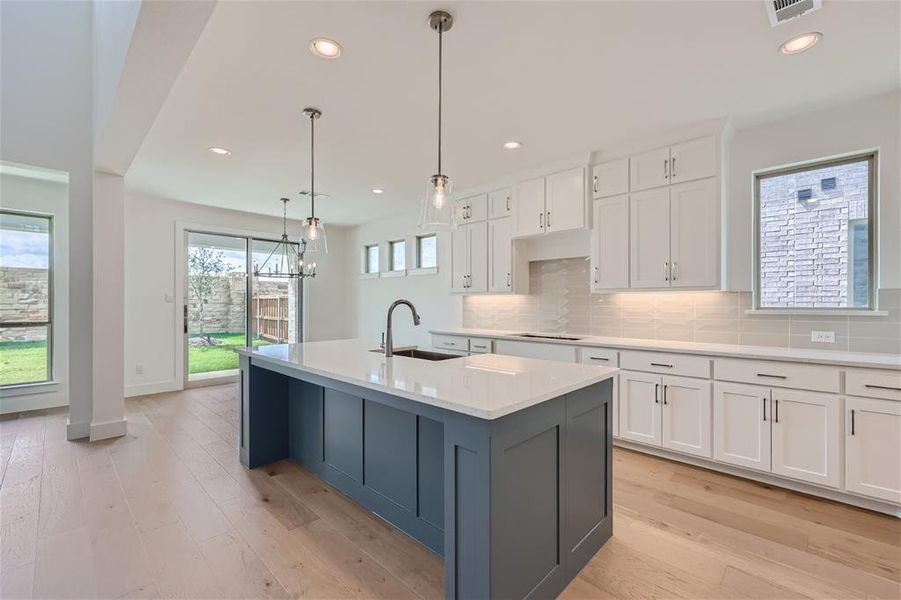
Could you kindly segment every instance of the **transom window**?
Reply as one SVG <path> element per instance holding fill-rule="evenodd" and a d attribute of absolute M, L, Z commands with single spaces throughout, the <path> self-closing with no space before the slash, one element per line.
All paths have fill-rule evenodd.
<path fill-rule="evenodd" d="M 757 173 L 755 184 L 756 253 L 755 304 L 757 309 L 873 309 L 875 278 L 875 208 L 876 154 L 869 153 L 837 159 L 818 161 L 790 168 Z"/>
<path fill-rule="evenodd" d="M 391 241 L 389 247 L 390 263 L 392 271 L 401 271 L 405 269 L 405 255 L 406 251 L 405 244 L 405 240 Z"/>
<path fill-rule="evenodd" d="M 3 209 L 0 213 L 0 387 L 48 382 L 52 379 L 51 349 L 52 331 L 52 216 Z"/>
<path fill-rule="evenodd" d="M 366 246 L 364 250 L 365 266 L 365 273 L 379 273 L 379 246 L 376 244 Z"/>
<path fill-rule="evenodd" d="M 437 238 L 436 234 L 430 234 L 428 235 L 418 236 L 416 241 L 417 245 L 416 253 L 417 257 L 417 268 L 433 268 L 437 266 Z"/>

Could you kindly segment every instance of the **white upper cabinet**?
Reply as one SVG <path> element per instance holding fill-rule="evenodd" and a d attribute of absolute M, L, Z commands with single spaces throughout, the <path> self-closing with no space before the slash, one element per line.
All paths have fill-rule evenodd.
<path fill-rule="evenodd" d="M 672 186 L 670 190 L 670 286 L 675 288 L 690 287 L 709 287 L 717 285 L 719 278 L 720 219 L 719 202 L 715 177 Z"/>
<path fill-rule="evenodd" d="M 555 232 L 583 228 L 585 224 L 585 171 L 582 167 L 550 175 L 546 179 L 546 218 L 545 223 L 547 232 Z"/>
<path fill-rule="evenodd" d="M 483 222 L 461 225 L 452 233 L 452 281 L 451 292 L 469 293 L 486 292 L 488 281 L 488 255 L 487 222 Z"/>
<path fill-rule="evenodd" d="M 716 175 L 717 169 L 716 142 L 714 137 L 708 136 L 673 145 L 670 149 L 669 182 L 674 184 L 709 177 Z"/>
<path fill-rule="evenodd" d="M 632 193 L 630 201 L 630 271 L 632 288 L 657 288 L 669 286 L 670 257 L 670 197 L 669 188 L 660 188 L 638 193 Z"/>
<path fill-rule="evenodd" d="M 488 196 L 485 194 L 475 196 L 461 199 L 455 201 L 454 207 L 456 218 L 456 223 L 461 224 L 483 221 L 487 218 L 488 206 Z"/>
<path fill-rule="evenodd" d="M 629 288 L 629 198 L 627 194 L 594 202 L 591 246 L 591 291 Z"/>
<path fill-rule="evenodd" d="M 632 156 L 630 162 L 630 190 L 634 192 L 666 185 L 670 183 L 669 168 L 670 148 L 667 147 Z"/>
<path fill-rule="evenodd" d="M 512 191 L 509 187 L 501 190 L 496 190 L 488 194 L 488 218 L 492 219 L 506 217 L 512 215 Z"/>
<path fill-rule="evenodd" d="M 772 388 L 772 473 L 830 487 L 839 487 L 841 482 L 841 401 L 839 395 L 776 388 Z"/>
<path fill-rule="evenodd" d="M 770 471 L 771 463 L 770 388 L 761 386 L 715 382 L 713 409 L 714 457 L 717 461 L 762 471 Z"/>
<path fill-rule="evenodd" d="M 624 194 L 629 192 L 629 158 L 625 158 L 600 164 L 593 166 L 592 191 L 594 199 L 602 198 Z"/>
<path fill-rule="evenodd" d="M 513 288 L 512 256 L 513 252 L 512 241 L 512 217 L 493 219 L 488 222 L 488 292 L 511 292 Z"/>
<path fill-rule="evenodd" d="M 850 397 L 846 399 L 845 430 L 845 460 L 846 466 L 845 487 L 847 491 L 901 504 L 901 402 L 881 399 Z"/>
<path fill-rule="evenodd" d="M 545 177 L 540 177 L 518 183 L 514 188 L 513 201 L 513 231 L 514 237 L 522 237 L 545 233 Z"/>

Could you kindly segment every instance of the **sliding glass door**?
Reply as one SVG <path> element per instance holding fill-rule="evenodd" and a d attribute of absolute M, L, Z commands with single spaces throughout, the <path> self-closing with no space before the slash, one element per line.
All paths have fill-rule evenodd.
<path fill-rule="evenodd" d="M 207 232 L 186 232 L 185 299 L 183 308 L 185 328 L 185 376 L 189 384 L 235 376 L 238 371 L 238 356 L 234 349 L 241 347 L 293 342 L 301 338 L 301 287 L 297 280 L 253 274 L 261 267 L 275 246 L 275 241 Z"/>

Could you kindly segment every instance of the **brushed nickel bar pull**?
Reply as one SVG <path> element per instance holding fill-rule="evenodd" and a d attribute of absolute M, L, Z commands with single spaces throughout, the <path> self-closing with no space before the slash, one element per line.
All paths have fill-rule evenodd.
<path fill-rule="evenodd" d="M 668 159 L 664 159 L 663 164 L 664 179 L 667 179 L 668 177 L 667 167 Z"/>
<path fill-rule="evenodd" d="M 757 373 L 756 376 L 761 377 L 780 379 L 787 379 L 787 376 L 781 375 L 777 375 L 761 373 Z"/>
<path fill-rule="evenodd" d="M 669 279 L 670 281 L 668 267 L 669 269 L 669 262 L 665 262 L 663 268 L 665 279 L 665 281 L 669 281 Z"/>
<path fill-rule="evenodd" d="M 667 391 L 668 385 L 665 384 L 663 387 L 663 404 L 666 405 L 667 405 Z"/>
<path fill-rule="evenodd" d="M 775 410 L 774 423 L 779 423 L 779 401 L 777 398 L 775 401 Z"/>
<path fill-rule="evenodd" d="M 675 177 L 676 175 L 675 165 L 676 163 L 676 157 L 672 157 L 671 160 L 671 177 Z"/>
<path fill-rule="evenodd" d="M 595 176 L 593 178 L 593 192 L 596 193 L 598 192 L 598 178 L 599 177 Z"/>
<path fill-rule="evenodd" d="M 549 211 L 547 213 L 546 222 L 548 229 L 551 225 L 551 212 Z"/>
<path fill-rule="evenodd" d="M 871 389 L 878 389 L 896 391 L 901 391 L 901 387 L 886 386 L 882 385 L 870 384 L 865 384 L 864 387 Z"/>
<path fill-rule="evenodd" d="M 609 361 L 609 358 L 603 357 L 594 356 L 590 356 L 589 359 L 592 360 L 605 361 Z"/>
<path fill-rule="evenodd" d="M 655 403 L 659 404 L 659 388 L 660 384 L 655 384 Z"/>
<path fill-rule="evenodd" d="M 655 363 L 653 362 L 649 364 L 652 366 L 660 367 L 673 368 L 673 364 Z"/>
<path fill-rule="evenodd" d="M 766 415 L 766 408 L 767 398 L 763 396 L 762 400 L 763 414 L 763 419 L 764 423 L 767 420 Z"/>
<path fill-rule="evenodd" d="M 855 409 L 851 409 L 851 435 L 854 436 L 855 434 Z"/>

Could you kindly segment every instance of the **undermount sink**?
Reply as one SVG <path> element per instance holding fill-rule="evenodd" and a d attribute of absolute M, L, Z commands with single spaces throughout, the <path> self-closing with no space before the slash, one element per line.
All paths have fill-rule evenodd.
<path fill-rule="evenodd" d="M 521 333 L 513 335 L 516 337 L 546 339 L 556 340 L 575 341 L 583 339 L 583 336 L 560 335 L 552 334 Z"/>
<path fill-rule="evenodd" d="M 428 351 L 415 348 L 406 347 L 400 349 L 394 350 L 393 355 L 432 361 L 438 361 L 456 358 L 459 356 L 448 354 Z M 372 349 L 371 352 L 375 352 L 384 353 L 384 349 Z"/>

